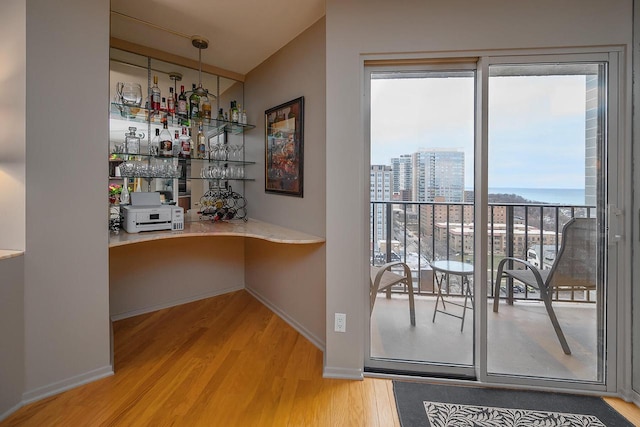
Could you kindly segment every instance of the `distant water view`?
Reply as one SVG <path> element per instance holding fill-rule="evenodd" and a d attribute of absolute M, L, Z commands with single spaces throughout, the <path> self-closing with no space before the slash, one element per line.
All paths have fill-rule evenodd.
<path fill-rule="evenodd" d="M 516 194 L 530 201 L 555 204 L 582 205 L 585 203 L 585 189 L 555 189 L 533 188 L 489 188 L 489 194 Z"/>

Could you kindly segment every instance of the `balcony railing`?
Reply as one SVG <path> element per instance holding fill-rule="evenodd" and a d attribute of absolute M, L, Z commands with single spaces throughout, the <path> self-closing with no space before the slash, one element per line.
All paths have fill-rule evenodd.
<path fill-rule="evenodd" d="M 392 261 L 404 261 L 413 272 L 414 292 L 425 295 L 434 295 L 433 275 L 428 262 L 443 259 L 456 260 L 474 264 L 474 207 L 472 203 L 373 201 L 370 209 L 371 225 L 370 259 L 373 266 Z M 504 257 L 511 256 L 526 260 L 543 269 L 550 269 L 560 246 L 563 225 L 573 217 L 590 217 L 595 215 L 595 207 L 584 205 L 564 205 L 529 203 L 490 203 L 488 215 L 488 244 L 486 252 L 480 255 L 488 257 L 488 276 L 487 291 L 489 297 L 494 297 L 494 282 L 499 261 Z M 594 299 L 590 293 L 557 291 L 553 298 L 562 301 L 589 302 Z M 515 299 L 539 299 L 537 291 L 516 282 L 512 287 Z M 443 292 L 453 295 L 462 295 L 462 288 L 458 278 L 451 276 Z M 407 292 L 401 286 L 393 292 Z"/>

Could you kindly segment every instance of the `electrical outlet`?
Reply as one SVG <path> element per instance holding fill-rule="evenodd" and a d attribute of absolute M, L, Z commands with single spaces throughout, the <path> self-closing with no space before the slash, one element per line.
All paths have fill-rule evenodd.
<path fill-rule="evenodd" d="M 346 332 L 346 314 L 342 313 L 335 313 L 335 317 L 334 328 L 335 332 Z"/>

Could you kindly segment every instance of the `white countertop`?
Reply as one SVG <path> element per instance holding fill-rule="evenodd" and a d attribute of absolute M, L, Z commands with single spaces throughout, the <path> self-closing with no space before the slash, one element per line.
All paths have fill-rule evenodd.
<path fill-rule="evenodd" d="M 16 257 L 24 254 L 24 251 L 8 250 L 6 250 L 0 249 L 0 260 L 5 259 Z"/>
<path fill-rule="evenodd" d="M 116 234 L 110 233 L 109 248 L 164 239 L 188 237 L 209 236 L 231 236 L 255 238 L 277 243 L 290 244 L 316 244 L 325 242 L 324 238 L 253 219 L 247 221 L 237 220 L 220 222 L 202 221 L 185 223 L 185 229 L 181 231 L 148 231 L 131 234 L 123 230 Z"/>

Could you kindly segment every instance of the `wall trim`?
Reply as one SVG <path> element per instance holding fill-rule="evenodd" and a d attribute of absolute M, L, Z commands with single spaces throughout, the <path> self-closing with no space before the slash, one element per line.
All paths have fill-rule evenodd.
<path fill-rule="evenodd" d="M 113 365 L 108 365 L 94 370 L 43 386 L 27 392 L 23 393 L 21 405 L 25 405 L 33 402 L 77 387 L 106 377 L 114 375 Z"/>
<path fill-rule="evenodd" d="M 351 380 L 364 380 L 363 371 L 362 369 L 343 368 L 337 367 L 331 367 L 325 366 L 323 370 L 323 378 L 329 378 Z"/>
<path fill-rule="evenodd" d="M 188 303 L 213 297 L 233 292 L 244 289 L 244 285 L 235 285 L 237 286 L 228 287 L 223 289 L 219 289 L 209 292 L 175 300 L 164 303 L 138 309 L 121 313 L 111 314 L 110 318 L 112 322 L 135 316 L 152 312 Z"/>
<path fill-rule="evenodd" d="M 325 344 L 323 340 L 311 332 L 301 324 L 262 295 L 250 288 L 245 288 L 245 290 L 282 319 L 302 335 L 321 351 L 325 353 Z"/>
<path fill-rule="evenodd" d="M 19 409 L 23 406 L 24 406 L 24 402 L 20 402 L 18 403 L 12 407 L 6 410 L 4 413 L 0 414 L 0 422 L 1 422 Z"/>

